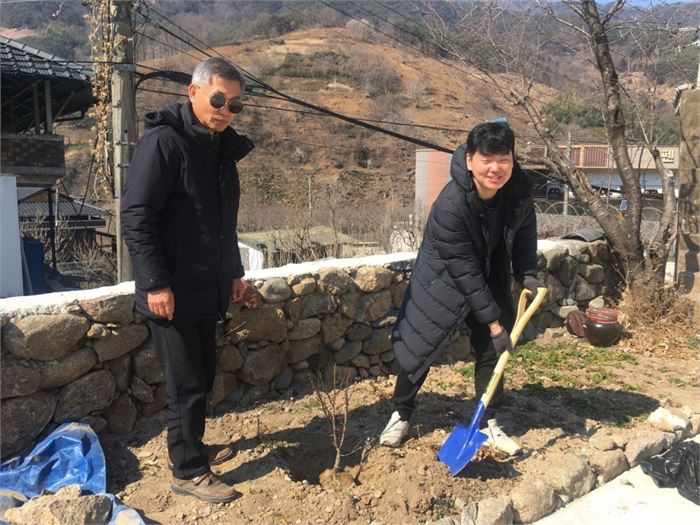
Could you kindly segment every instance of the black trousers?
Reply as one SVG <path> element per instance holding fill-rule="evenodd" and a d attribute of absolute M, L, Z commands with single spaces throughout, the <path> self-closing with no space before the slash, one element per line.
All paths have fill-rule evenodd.
<path fill-rule="evenodd" d="M 173 464 L 173 475 L 180 479 L 190 479 L 209 471 L 209 466 L 207 456 L 204 451 L 202 442 L 205 426 L 207 396 L 213 386 L 216 363 L 216 349 L 215 344 L 216 318 L 182 317 L 169 321 L 165 319 L 150 319 L 149 325 L 155 348 L 165 375 L 168 406 L 167 441 L 170 458 Z"/>
<path fill-rule="evenodd" d="M 498 360 L 488 326 L 478 323 L 471 313 L 466 320 L 466 324 L 470 331 L 470 341 L 475 357 L 475 390 L 477 402 L 485 392 Z M 429 367 L 421 377 L 414 383 L 409 378 L 409 373 L 401 369 L 398 374 L 393 397 L 396 409 L 403 420 L 409 420 L 416 406 L 415 399 L 429 372 Z M 488 420 L 494 418 L 497 411 L 501 406 L 503 395 L 503 377 L 501 377 L 493 396 L 481 420 L 484 427 Z"/>

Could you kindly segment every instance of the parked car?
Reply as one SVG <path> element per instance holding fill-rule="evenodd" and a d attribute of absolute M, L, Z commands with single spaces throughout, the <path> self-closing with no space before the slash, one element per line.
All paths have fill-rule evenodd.
<path fill-rule="evenodd" d="M 548 181 L 546 184 L 546 195 L 547 199 L 552 200 L 559 200 L 563 199 L 563 193 L 564 189 L 563 184 L 557 181 Z"/>

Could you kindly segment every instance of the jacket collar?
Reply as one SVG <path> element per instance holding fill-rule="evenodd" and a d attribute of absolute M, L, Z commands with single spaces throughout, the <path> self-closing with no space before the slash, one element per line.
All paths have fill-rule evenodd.
<path fill-rule="evenodd" d="M 222 161 L 231 160 L 238 161 L 245 157 L 255 146 L 246 136 L 240 135 L 230 126 L 221 132 L 210 131 L 198 124 L 192 110 L 191 102 L 188 102 L 180 106 L 180 111 L 184 125 L 185 132 L 203 146 L 208 147 L 214 142 L 218 142 L 219 146 L 220 157 Z"/>

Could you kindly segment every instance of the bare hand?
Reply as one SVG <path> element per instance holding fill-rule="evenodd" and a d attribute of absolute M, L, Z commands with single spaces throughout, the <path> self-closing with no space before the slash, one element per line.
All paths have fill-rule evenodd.
<path fill-rule="evenodd" d="M 157 316 L 172 320 L 173 318 L 175 302 L 174 295 L 171 289 L 169 287 L 161 289 L 147 292 L 147 302 L 150 311 Z"/>
<path fill-rule="evenodd" d="M 248 285 L 245 280 L 241 278 L 233 279 L 231 302 L 238 302 L 243 298 Z"/>

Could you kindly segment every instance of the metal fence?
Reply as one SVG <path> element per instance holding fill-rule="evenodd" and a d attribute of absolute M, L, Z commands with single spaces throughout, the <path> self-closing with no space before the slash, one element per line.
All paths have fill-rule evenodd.
<path fill-rule="evenodd" d="M 594 218 L 584 208 L 580 203 L 567 203 L 565 212 L 565 203 L 561 200 L 535 200 L 535 210 L 537 215 L 538 231 L 538 238 L 556 237 L 587 227 L 600 228 Z M 652 240 L 658 231 L 661 211 L 655 207 L 645 206 L 642 210 L 641 233 L 642 241 L 646 244 Z M 622 216 L 623 212 L 616 209 L 616 212 Z"/>

